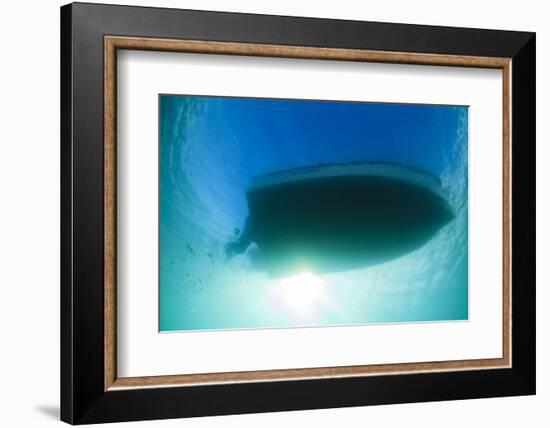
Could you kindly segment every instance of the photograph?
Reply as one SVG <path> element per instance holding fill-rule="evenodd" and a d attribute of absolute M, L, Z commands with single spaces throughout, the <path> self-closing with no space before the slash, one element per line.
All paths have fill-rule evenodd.
<path fill-rule="evenodd" d="M 467 321 L 469 312 L 468 267 L 468 106 L 319 100 L 159 94 L 159 332 L 205 330 L 283 328 L 396 323 Z"/>
<path fill-rule="evenodd" d="M 537 43 L 544 38 L 535 32 L 540 23 L 518 6 L 501 12 L 471 4 L 435 18 L 433 5 L 398 8 L 383 3 L 364 8 L 282 6 L 278 8 L 193 5 L 137 5 L 70 3 L 57 9 L 55 47 L 51 53 L 58 91 L 32 100 L 59 100 L 59 109 L 46 108 L 47 125 L 36 124 L 37 151 L 6 158 L 29 179 L 29 191 L 16 190 L 19 200 L 31 201 L 32 209 L 17 204 L 17 216 L 31 215 L 25 225 L 54 230 L 34 217 L 45 191 L 37 192 L 36 163 L 58 172 L 52 189 L 59 213 L 57 224 L 59 292 L 35 299 L 41 306 L 58 309 L 58 316 L 39 340 L 60 345 L 52 356 L 58 372 L 43 362 L 29 374 L 33 379 L 54 373 L 58 387 L 58 401 L 37 398 L 30 426 L 48 413 L 71 425 L 205 417 L 250 414 L 250 426 L 349 425 L 353 419 L 383 425 L 401 411 L 396 422 L 453 420 L 461 426 L 479 422 L 474 407 L 504 426 L 516 426 L 541 409 L 537 369 L 537 271 L 536 180 Z M 45 49 L 36 50 L 16 68 L 14 111 L 28 112 L 28 98 L 17 92 L 24 85 L 51 91 L 46 79 L 29 79 L 25 72 L 44 62 Z M 14 284 L 30 272 L 41 291 L 45 269 L 29 264 L 28 254 Z M 343 414 L 312 410 L 378 406 L 364 418 Z M 59 147 L 45 164 L 45 146 L 47 126 L 59 134 Z M 9 141 L 18 142 L 29 121 L 26 113 L 22 123 Z M 23 352 L 33 356 L 43 343 L 31 340 Z M 5 222 L 21 240 L 27 229 Z M 300 422 L 300 409 L 321 419 Z M 474 400 L 516 396 L 513 407 L 500 400 Z M 449 416 L 450 402 L 456 400 L 458 418 Z M 428 408 L 430 417 L 405 413 Z M 29 410 L 19 406 L 13 413 L 18 418 Z M 51 239 L 44 250 L 53 255 Z"/>

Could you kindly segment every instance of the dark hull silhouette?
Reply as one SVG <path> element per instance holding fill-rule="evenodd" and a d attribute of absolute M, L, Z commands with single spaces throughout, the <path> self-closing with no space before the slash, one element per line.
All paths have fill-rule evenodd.
<path fill-rule="evenodd" d="M 247 193 L 249 213 L 245 229 L 238 240 L 227 245 L 227 253 L 231 255 L 244 251 L 252 241 L 258 247 L 253 256 L 254 267 L 276 277 L 304 271 L 319 273 L 345 271 L 382 263 L 404 255 L 422 246 L 432 238 L 436 232 L 453 219 L 454 214 L 442 192 L 438 179 L 422 171 L 395 164 L 373 163 L 331 165 L 282 172 L 256 178 Z"/>

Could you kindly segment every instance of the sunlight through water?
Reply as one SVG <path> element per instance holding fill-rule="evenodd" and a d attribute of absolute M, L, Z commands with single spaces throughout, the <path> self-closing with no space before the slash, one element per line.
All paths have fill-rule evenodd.
<path fill-rule="evenodd" d="M 325 281 L 319 277 L 309 272 L 303 273 L 279 280 L 274 286 L 272 292 L 277 302 L 293 315 L 302 318 L 312 318 L 321 307 L 326 306 L 330 303 L 330 296 Z"/>

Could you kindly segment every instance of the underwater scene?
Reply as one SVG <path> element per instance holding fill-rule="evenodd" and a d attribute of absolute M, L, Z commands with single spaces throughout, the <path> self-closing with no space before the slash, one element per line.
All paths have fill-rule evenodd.
<path fill-rule="evenodd" d="M 174 95 L 159 95 L 159 331 L 308 327 L 378 323 L 456 321 L 468 319 L 468 106 L 461 106 Z"/>

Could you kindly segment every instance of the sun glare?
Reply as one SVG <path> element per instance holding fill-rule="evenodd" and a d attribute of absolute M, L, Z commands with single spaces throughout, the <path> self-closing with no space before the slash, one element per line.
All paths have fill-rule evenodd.
<path fill-rule="evenodd" d="M 304 317 L 311 317 L 323 305 L 328 303 L 329 297 L 325 281 L 311 273 L 307 272 L 280 280 L 276 287 L 276 294 L 285 308 L 297 316 Z"/>

